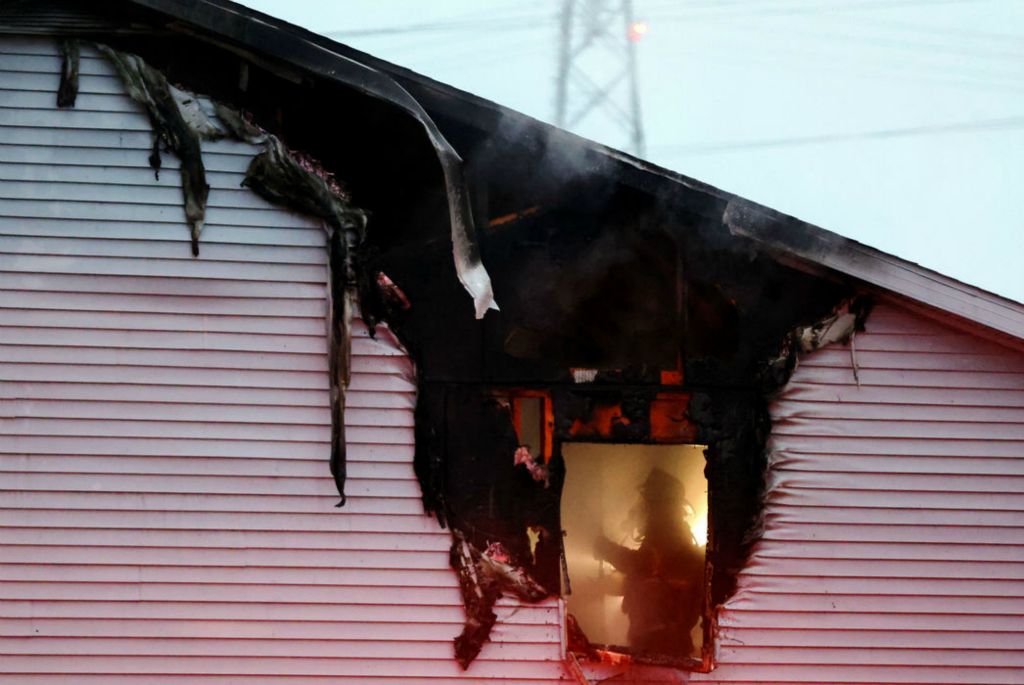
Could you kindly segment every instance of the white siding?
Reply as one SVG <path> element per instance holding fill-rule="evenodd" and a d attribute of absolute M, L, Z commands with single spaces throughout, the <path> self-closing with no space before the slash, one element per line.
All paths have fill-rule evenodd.
<path fill-rule="evenodd" d="M 764 537 L 720 619 L 719 667 L 708 680 L 716 682 L 945 683 L 1024 683 L 1024 356 L 886 302 L 875 309 L 855 343 L 860 385 L 854 380 L 850 347 L 837 346 L 815 352 L 802 361 L 786 390 L 773 406 L 773 454 Z"/>
<path fill-rule="evenodd" d="M 90 49 L 82 57 L 81 93 L 73 111 L 54 108 L 60 63 L 52 41 L 3 38 L 0 42 L 0 682 L 73 683 L 346 682 L 370 677 L 379 684 L 450 680 L 532 682 L 561 676 L 555 604 L 518 610 L 508 603 L 490 645 L 465 675 L 457 668 L 451 643 L 463 620 L 461 601 L 447 561 L 448 534 L 423 513 L 412 469 L 414 384 L 410 362 L 386 329 L 373 341 L 357 321 L 353 379 L 348 401 L 349 501 L 340 511 L 328 467 L 330 423 L 325 346 L 325 259 L 319 224 L 268 204 L 239 185 L 255 147 L 233 142 L 203 143 L 211 194 L 199 260 L 191 258 L 175 156 L 167 153 L 158 181 L 146 162 L 151 139 L 146 115 L 125 95 L 111 68 Z"/>

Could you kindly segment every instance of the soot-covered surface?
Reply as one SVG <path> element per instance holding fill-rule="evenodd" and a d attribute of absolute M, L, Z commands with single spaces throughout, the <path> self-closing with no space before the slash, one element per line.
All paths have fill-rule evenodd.
<path fill-rule="evenodd" d="M 416 465 L 426 507 L 480 551 L 499 541 L 516 567 L 524 570 L 551 595 L 559 591 L 560 497 L 565 470 L 560 447 L 568 441 L 706 444 L 711 535 L 707 552 L 707 616 L 730 596 L 759 527 L 769 431 L 768 397 L 786 381 L 790 368 L 778 361 L 792 330 L 824 318 L 853 291 L 847 286 L 784 267 L 723 227 L 721 207 L 711 201 L 693 203 L 643 193 L 598 173 L 545 187 L 545 204 L 480 232 L 480 244 L 502 309 L 475 323 L 443 275 L 444 245 L 413 252 L 382 252 L 367 268 L 383 271 L 408 294 L 412 308 L 391 323 L 417 362 L 419 390 Z M 512 457 L 518 443 L 511 411 L 493 397 L 511 388 L 547 392 L 553 408 L 552 450 L 548 484 L 535 480 Z M 487 634 L 477 629 L 491 607 L 467 606 L 474 643 L 466 632 L 457 644 L 463 664 L 474 658 Z M 541 531 L 541 544 L 531 553 L 527 537 L 529 528 Z M 592 382 L 575 383 L 573 370 L 588 369 Z M 665 416 L 675 416 L 676 426 L 666 431 Z M 477 182 L 501 185 L 498 175 Z"/>

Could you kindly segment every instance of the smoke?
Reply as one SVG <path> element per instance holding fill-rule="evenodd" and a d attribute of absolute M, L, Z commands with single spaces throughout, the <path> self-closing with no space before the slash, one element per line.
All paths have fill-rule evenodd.
<path fill-rule="evenodd" d="M 639 548 L 643 514 L 640 488 L 653 469 L 658 468 L 672 475 L 684 485 L 684 502 L 680 502 L 679 512 L 693 532 L 696 544 L 703 550 L 706 543 L 707 517 L 707 482 L 704 476 L 704 447 L 696 445 L 677 445 L 669 446 L 569 443 L 561 446 L 566 472 L 561 502 L 562 523 L 565 534 L 565 548 L 571 593 L 566 595 L 567 610 L 574 616 L 591 643 L 628 647 L 629 617 L 622 611 L 623 575 L 606 562 L 596 560 L 594 552 L 596 540 L 603 535 L 615 543 L 634 549 Z M 701 641 L 700 623 L 693 630 L 694 655 L 699 657 Z"/>

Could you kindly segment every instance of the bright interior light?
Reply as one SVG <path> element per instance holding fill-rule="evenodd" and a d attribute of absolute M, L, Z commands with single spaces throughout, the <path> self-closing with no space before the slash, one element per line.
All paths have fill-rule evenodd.
<path fill-rule="evenodd" d="M 695 541 L 698 546 L 703 547 L 707 546 L 708 528 L 708 515 L 705 507 L 702 511 L 698 511 L 691 526 L 691 531 Z"/>
<path fill-rule="evenodd" d="M 687 523 L 702 556 L 705 552 L 708 524 L 708 486 L 704 471 L 706 464 L 703 445 L 651 445 L 572 442 L 561 445 L 566 470 L 561 503 L 562 524 L 565 531 L 565 558 L 572 592 L 566 596 L 566 605 L 590 640 L 597 644 L 628 646 L 629 618 L 622 608 L 626 577 L 610 563 L 599 561 L 595 553 L 595 544 L 599 536 L 605 536 L 613 543 L 633 550 L 640 547 L 643 522 L 643 484 L 655 468 L 673 476 L 682 486 L 677 515 Z M 699 630 L 694 634 L 695 656 L 700 654 L 702 635 Z M 703 582 L 703 574 L 693 582 Z"/>

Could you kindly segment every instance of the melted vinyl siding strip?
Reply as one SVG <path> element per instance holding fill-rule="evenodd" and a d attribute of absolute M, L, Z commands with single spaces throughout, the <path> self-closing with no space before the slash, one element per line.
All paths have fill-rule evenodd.
<path fill-rule="evenodd" d="M 371 340 L 360 321 L 353 325 L 353 378 L 346 415 L 349 459 L 348 505 L 340 511 L 327 466 L 330 430 L 325 332 L 325 262 L 319 224 L 267 204 L 238 185 L 255 148 L 228 141 L 203 144 L 212 189 L 199 260 L 190 256 L 175 157 L 166 154 L 159 181 L 148 166 L 149 136 L 145 115 L 126 97 L 107 63 L 84 50 L 79 108 L 60 111 L 53 106 L 60 65 L 54 44 L 44 40 L 0 40 L 0 460 L 0 683 L 252 682 L 337 683 L 372 677 L 375 683 L 471 681 L 548 682 L 561 678 L 557 610 L 553 604 L 524 608 L 507 601 L 490 643 L 467 674 L 453 660 L 451 638 L 462 629 L 461 599 L 447 561 L 448 535 L 423 514 L 412 466 L 414 387 L 411 363 L 386 329 Z"/>
<path fill-rule="evenodd" d="M 1024 356 L 885 303 L 873 312 L 855 342 L 860 385 L 854 380 L 850 347 L 835 346 L 808 355 L 771 409 L 774 422 L 764 535 L 740 581 L 740 591 L 722 610 L 718 667 L 705 682 L 960 683 L 1024 683 Z"/>

